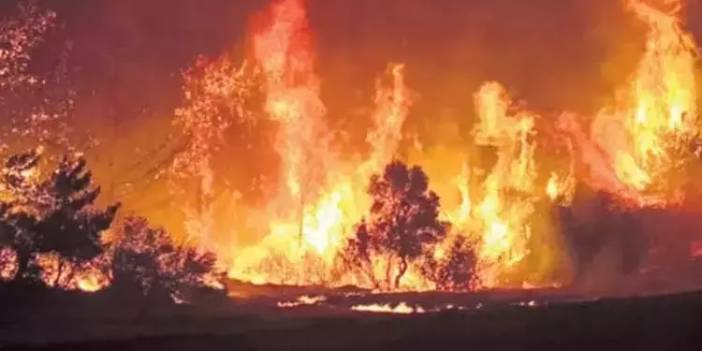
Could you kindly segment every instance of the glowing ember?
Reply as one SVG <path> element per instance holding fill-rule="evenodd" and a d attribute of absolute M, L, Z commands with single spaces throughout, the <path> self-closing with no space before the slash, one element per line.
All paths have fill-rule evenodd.
<path fill-rule="evenodd" d="M 305 305 L 316 305 L 322 303 L 328 299 L 324 296 L 312 296 L 305 295 L 298 297 L 295 301 L 281 302 L 277 302 L 277 306 L 281 308 L 288 308 L 297 307 Z"/>
<path fill-rule="evenodd" d="M 477 289 L 532 289 L 567 286 L 583 276 L 586 265 L 606 254 L 611 240 L 618 251 L 629 249 L 623 238 L 639 231 L 621 227 L 636 215 L 661 210 L 695 210 L 700 153 L 698 48 L 682 22 L 683 0 L 625 0 L 626 9 L 647 28 L 642 55 L 633 72 L 594 116 L 535 111 L 499 82 L 485 81 L 472 95 L 473 111 L 460 111 L 469 129 L 453 120 L 444 126 L 427 116 L 425 129 L 442 136 L 433 141 L 418 131 L 412 109 L 421 96 L 410 88 L 413 67 L 391 62 L 368 93 L 368 105 L 355 109 L 352 122 L 367 122 L 369 126 L 356 132 L 337 127 L 336 111 L 326 106 L 306 0 L 273 0 L 250 21 L 243 60 L 239 63 L 228 53 L 212 61 L 201 57 L 183 76 L 183 103 L 174 113 L 172 139 L 181 142 L 149 175 L 149 185 L 165 176 L 165 194 L 177 211 L 166 214 L 175 234 L 140 227 L 133 237 L 144 239 L 121 258 L 130 263 L 133 254 L 150 256 L 158 274 L 172 277 L 172 281 L 197 280 L 199 286 L 222 287 L 213 271 L 214 261 L 230 278 L 254 284 L 313 285 L 329 288 L 351 285 L 375 292 L 402 291 L 467 291 Z M 47 182 L 38 156 L 67 137 L 44 126 L 64 115 L 27 103 L 30 112 L 19 111 L 0 127 L 0 134 L 41 143 L 35 152 L 12 158 L 0 172 L 0 214 L 10 229 L 0 231 L 0 281 L 31 276 L 29 268 L 39 267 L 39 277 L 48 287 L 93 292 L 108 287 L 119 274 L 111 264 L 118 246 L 104 248 L 91 231 L 91 256 L 42 237 L 48 233 L 75 234 L 112 220 L 115 212 L 75 211 L 96 200 L 99 191 L 79 186 L 92 181 L 82 161 L 61 163 L 65 174 L 57 170 Z M 33 2 L 20 8 L 20 19 L 0 22 L 0 105 L 8 94 L 27 90 L 40 96 L 46 79 L 30 74 L 33 53 L 54 25 L 56 13 L 38 11 Z M 246 158 L 232 168 L 219 166 L 240 156 L 229 152 L 232 143 L 243 141 L 248 153 L 253 148 L 248 131 L 270 155 L 248 180 Z M 410 314 L 455 308 L 450 305 L 435 309 L 404 303 L 353 305 L 353 311 Z M 683 250 L 689 262 L 702 256 L 700 238 L 694 232 L 672 250 Z M 277 303 L 282 308 L 324 304 L 326 296 L 304 296 Z M 178 279 L 178 271 L 199 261 L 205 273 Z M 77 194 L 65 195 L 66 182 L 77 189 Z M 527 300 L 516 305 L 534 307 L 540 303 Z M 65 216 L 72 225 L 55 224 Z M 1 144 L 3 154 L 10 146 Z"/>
<path fill-rule="evenodd" d="M 371 156 L 361 164 L 342 162 L 327 144 L 323 117 L 325 113 L 323 104 L 319 98 L 319 84 L 315 75 L 305 10 L 303 1 L 277 1 L 266 12 L 264 24 L 253 36 L 256 60 L 261 66 L 267 94 L 265 109 L 271 118 L 282 125 L 277 140 L 276 149 L 281 156 L 284 184 L 268 212 L 278 214 L 270 218 L 270 233 L 257 246 L 240 251 L 229 273 L 231 277 L 258 283 L 268 282 L 290 284 L 361 284 L 351 273 L 339 278 L 335 268 L 339 254 L 351 230 L 367 211 L 369 206 L 365 187 L 356 184 L 366 184 L 371 174 L 382 169 L 392 158 L 401 136 L 400 131 L 409 107 L 409 94 L 404 84 L 403 65 L 393 65 L 389 68 L 390 86 L 379 82 L 374 118 L 376 128 L 369 133 L 367 139 L 373 148 Z"/>
<path fill-rule="evenodd" d="M 421 307 L 417 306 L 413 307 L 403 302 L 396 305 L 384 304 L 355 305 L 353 307 L 352 305 L 351 310 L 361 312 L 381 313 L 404 314 L 419 314 L 427 312 Z"/>
<path fill-rule="evenodd" d="M 532 308 L 537 307 L 541 304 L 537 303 L 537 302 L 538 301 L 532 300 L 528 301 L 523 301 L 516 304 L 517 305 L 519 306 Z"/>
<path fill-rule="evenodd" d="M 105 288 L 109 285 L 109 280 L 104 274 L 95 273 L 79 276 L 76 280 L 76 287 L 80 290 L 86 292 L 96 292 Z"/>
<path fill-rule="evenodd" d="M 0 281 L 7 281 L 11 280 L 15 276 L 17 269 L 17 262 L 16 264 L 17 257 L 15 252 L 8 248 L 0 248 Z"/>
<path fill-rule="evenodd" d="M 97 267 L 102 263 L 100 257 L 92 262 L 80 264 L 72 263 L 53 254 L 45 254 L 39 256 L 37 260 L 37 265 L 41 268 L 43 280 L 47 286 L 69 290 L 80 290 L 84 292 L 95 292 L 104 289 L 110 285 L 110 276 Z"/>

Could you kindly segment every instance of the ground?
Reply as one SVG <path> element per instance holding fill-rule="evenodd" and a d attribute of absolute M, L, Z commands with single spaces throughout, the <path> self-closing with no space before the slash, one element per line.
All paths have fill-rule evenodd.
<path fill-rule="evenodd" d="M 419 294 L 377 295 L 348 290 L 332 291 L 311 288 L 283 290 L 279 296 L 262 287 L 255 292 L 247 291 L 248 297 L 229 298 L 214 295 L 195 305 L 171 305 L 118 300 L 108 293 L 79 296 L 68 294 L 44 293 L 3 299 L 0 327 L 0 349 L 15 350 L 269 350 L 520 350 L 525 349 L 558 350 L 702 350 L 702 291 L 652 297 L 599 299 L 570 296 L 560 292 L 492 292 L 480 294 Z M 353 312 L 349 307 L 374 303 L 395 305 L 401 301 L 410 306 L 420 306 L 427 312 L 412 315 Z M 277 302 L 298 302 L 301 295 L 324 300 L 315 304 L 281 309 Z"/>

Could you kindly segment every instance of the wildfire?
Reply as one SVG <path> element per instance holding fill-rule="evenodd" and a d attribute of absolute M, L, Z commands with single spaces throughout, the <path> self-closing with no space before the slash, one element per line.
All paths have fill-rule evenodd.
<path fill-rule="evenodd" d="M 240 251 L 229 273 L 230 277 L 256 282 L 271 282 L 291 284 L 328 284 L 359 283 L 354 276 L 334 277 L 338 255 L 350 232 L 368 210 L 369 202 L 365 190 L 370 175 L 380 170 L 392 159 L 401 137 L 401 129 L 411 101 L 404 83 L 404 70 L 402 65 L 391 65 L 388 70 L 389 84 L 379 80 L 376 97 L 375 128 L 368 133 L 367 139 L 373 150 L 368 159 L 360 163 L 342 161 L 329 145 L 324 120 L 325 108 L 319 97 L 319 82 L 314 73 L 314 56 L 303 1 L 287 0 L 274 3 L 268 10 L 262 27 L 258 28 L 253 37 L 254 55 L 264 77 L 266 94 L 265 110 L 272 120 L 281 124 L 275 147 L 281 157 L 284 184 L 278 191 L 270 211 L 276 215 L 270 218 L 270 233 L 257 246 Z"/>
<path fill-rule="evenodd" d="M 478 203 L 475 215 L 481 224 L 481 240 L 479 244 L 478 255 L 480 263 L 485 271 L 481 274 L 483 285 L 491 287 L 499 284 L 499 270 L 516 265 L 530 253 L 527 243 L 532 229 L 525 223 L 534 210 L 529 200 L 521 202 L 512 198 L 508 204 L 502 195 L 509 189 L 527 194 L 534 192 L 534 180 L 536 173 L 534 162 L 534 148 L 529 139 L 533 133 L 534 117 L 524 112 L 512 116 L 508 115 L 510 101 L 502 87 L 496 83 L 486 83 L 475 96 L 480 121 L 476 130 L 476 141 L 477 145 L 494 146 L 497 151 L 497 162 L 492 171 L 484 181 L 484 199 Z"/>
<path fill-rule="evenodd" d="M 277 302 L 277 306 L 281 308 L 290 308 L 297 307 L 305 305 L 316 305 L 324 302 L 328 299 L 324 296 L 312 296 L 304 295 L 297 298 L 297 299 L 293 301 Z"/>
<path fill-rule="evenodd" d="M 552 156 L 545 140 L 554 137 L 539 126 L 549 121 L 515 102 L 498 82 L 487 82 L 473 95 L 476 120 L 471 147 L 461 151 L 461 171 L 451 175 L 450 187 L 442 184 L 440 196 L 460 198 L 440 215 L 452 224 L 450 235 L 433 249 L 432 258 L 448 261 L 449 247 L 463 237 L 473 246 L 477 261 L 477 288 L 517 287 L 526 288 L 567 285 L 572 277 L 567 250 L 549 213 L 556 206 L 567 206 L 574 196 L 576 182 L 582 182 L 638 206 L 674 203 L 680 186 L 674 175 L 698 133 L 695 72 L 697 50 L 690 35 L 683 31 L 680 18 L 681 1 L 673 1 L 666 11 L 639 0 L 628 0 L 627 5 L 649 28 L 645 50 L 638 67 L 613 104 L 599 112 L 586 133 L 578 116 L 566 113 L 557 118 L 554 128 L 566 138 L 571 166 L 555 168 L 548 162 Z M 405 65 L 391 64 L 377 85 L 374 111 L 369 117 L 373 124 L 365 139 L 370 150 L 365 157 L 346 157 L 330 142 L 334 135 L 326 121 L 327 110 L 321 98 L 321 84 L 315 70 L 316 57 L 305 0 L 276 0 L 258 16 L 250 30 L 251 49 L 247 69 L 232 70 L 233 82 L 248 82 L 219 95 L 228 96 L 235 90 L 237 107 L 251 97 L 245 92 L 259 88 L 263 93 L 262 116 L 277 126 L 273 148 L 281 161 L 277 182 L 262 211 L 267 230 L 258 243 L 245 247 L 210 247 L 234 258 L 228 263 L 229 277 L 255 283 L 338 286 L 347 284 L 376 289 L 393 289 L 372 283 L 355 269 L 341 266 L 342 252 L 351 234 L 370 210 L 371 201 L 365 191 L 373 174 L 380 173 L 392 160 L 403 159 L 400 152 L 404 123 L 412 105 L 413 95 L 405 83 Z M 191 172 L 201 179 L 200 194 L 212 194 L 213 171 L 209 161 L 213 150 L 207 146 L 231 121 L 206 119 L 183 126 L 195 141 L 184 159 L 199 169 Z M 419 263 L 411 264 L 396 290 L 423 290 L 437 287 L 420 274 Z M 213 231 L 215 219 L 207 209 L 209 197 L 204 195 L 195 223 L 211 223 L 203 227 L 189 227 L 193 233 Z M 389 259 L 372 260 L 369 270 L 390 275 L 394 268 Z M 357 310 L 415 311 L 412 307 L 358 306 Z M 419 166 L 424 166 L 419 146 Z"/>
<path fill-rule="evenodd" d="M 170 260 L 154 258 L 162 275 L 199 262 L 208 270 L 216 259 L 199 251 L 214 251 L 230 278 L 258 284 L 318 285 L 329 287 L 352 285 L 377 292 L 559 287 L 574 282 L 577 239 L 562 233 L 554 213 L 565 209 L 577 211 L 576 184 L 627 210 L 648 210 L 681 204 L 691 181 L 687 167 L 700 158 L 699 93 L 697 83 L 698 47 L 682 23 L 683 0 L 624 0 L 627 9 L 647 27 L 641 58 L 631 75 L 617 90 L 610 102 L 589 119 L 565 111 L 556 118 L 526 107 L 499 82 L 485 81 L 472 97 L 472 133 L 455 131 L 456 145 L 443 144 L 428 152 L 419 133 L 404 130 L 417 95 L 407 84 L 412 67 L 392 62 L 378 79 L 365 117 L 371 125 L 360 145 L 338 145 L 345 141 L 329 122 L 317 68 L 317 56 L 306 0 L 276 0 L 253 18 L 248 32 L 246 57 L 240 65 L 226 55 L 214 61 L 201 58 L 184 75 L 184 106 L 174 113 L 175 140 L 184 141 L 165 168 L 157 165 L 153 181 L 166 174 L 169 199 L 181 211 L 170 218 L 186 235 L 174 241 L 165 230 L 146 230 L 139 249 Z M 8 220 L 20 228 L 11 237 L 0 231 L 0 249 L 0 282 L 30 275 L 24 268 L 37 266 L 46 286 L 94 293 L 111 285 L 107 251 L 87 262 L 86 256 L 65 254 L 50 246 L 35 252 L 23 249 L 26 233 L 38 230 L 31 218 L 52 205 L 58 208 L 74 200 L 80 205 L 94 202 L 100 191 L 88 189 L 80 201 L 63 196 L 63 182 L 85 185 L 91 181 L 83 159 L 46 182 L 38 159 L 29 154 L 16 158 L 0 171 L 0 200 L 14 206 L 0 206 L 2 215 L 25 214 Z M 28 5 L 19 9 L 26 20 L 2 23 L 0 58 L 0 90 L 19 92 L 23 86 L 46 90 L 47 79 L 29 74 L 31 54 L 43 40 L 42 36 L 55 26 L 55 14 Z M 247 202 L 216 165 L 220 158 L 232 159 L 225 151 L 235 125 L 264 129 L 277 166 L 272 174 L 260 174 L 250 189 L 265 200 Z M 49 114 L 48 107 L 32 106 L 29 119 L 8 123 L 0 132 L 47 143 L 49 122 L 66 127 L 60 119 L 68 110 Z M 402 303 L 396 305 L 372 304 L 351 306 L 353 311 L 410 314 L 440 310 Z M 327 303 L 326 296 L 304 296 L 277 304 L 284 308 Z M 690 258 L 702 257 L 702 243 L 697 239 L 688 239 Z M 56 225 L 50 213 L 43 232 L 59 227 L 68 234 L 81 232 Z M 201 279 L 204 286 L 220 286 L 214 273 Z M 72 217 L 80 230 L 88 228 L 82 214 Z M 536 308 L 541 303 L 529 300 L 518 305 Z M 413 136 L 413 148 L 406 149 L 405 136 Z M 116 207 L 105 211 L 112 221 Z M 45 150 L 42 146 L 35 151 L 37 158 Z M 55 137 L 60 145 L 69 137 Z M 62 104 L 73 105 L 69 97 Z"/>
<path fill-rule="evenodd" d="M 387 304 L 353 305 L 350 310 L 361 312 L 381 313 L 404 314 L 419 314 L 427 312 L 420 306 L 413 307 L 404 302 L 402 302 L 394 306 Z"/>
<path fill-rule="evenodd" d="M 641 0 L 628 0 L 627 4 L 629 9 L 648 25 L 649 29 L 643 57 L 628 84 L 620 91 L 615 106 L 608 107 L 599 114 L 592 127 L 592 138 L 606 153 L 613 162 L 616 176 L 623 184 L 644 196 L 654 196 L 660 203 L 671 199 L 675 185 L 668 179 L 679 163 L 690 153 L 691 143 L 698 135 L 699 131 L 696 102 L 697 98 L 695 75 L 697 53 L 693 38 L 682 29 L 680 18 L 682 0 L 668 1 L 668 12 Z"/>
<path fill-rule="evenodd" d="M 537 205 L 548 197 L 554 202 L 567 194 L 572 182 L 572 175 L 562 179 L 554 172 L 543 189 L 539 185 L 538 179 L 539 172 L 536 154 L 536 115 L 515 105 L 503 87 L 494 81 L 483 85 L 474 97 L 478 122 L 474 132 L 476 145 L 482 148 L 481 156 L 491 152 L 495 152 L 496 160 L 487 173 L 477 168 L 471 169 L 468 163 L 454 181 L 461 196 L 460 206 L 449 217 L 456 228 L 474 242 L 477 255 L 478 286 L 486 288 L 509 286 L 522 287 L 526 284 L 536 287 L 567 281 L 568 277 L 555 275 L 548 269 L 534 269 L 534 265 L 557 258 L 560 245 L 553 237 L 553 233 L 540 227 L 540 231 L 534 230 Z M 548 242 L 548 247 L 533 244 L 535 242 Z M 481 177 L 473 175 L 486 174 Z"/>

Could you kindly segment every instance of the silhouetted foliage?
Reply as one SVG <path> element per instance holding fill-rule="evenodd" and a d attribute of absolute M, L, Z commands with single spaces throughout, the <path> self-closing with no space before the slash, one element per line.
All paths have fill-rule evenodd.
<path fill-rule="evenodd" d="M 637 272 L 645 256 L 648 245 L 647 238 L 638 217 L 643 210 L 629 207 L 618 202 L 615 196 L 607 193 L 593 190 L 579 183 L 573 203 L 566 207 L 561 207 L 558 212 L 564 237 L 569 249 L 575 271 L 575 278 L 581 282 L 588 280 L 592 283 L 592 279 L 610 279 L 619 280 L 623 274 Z"/>
<path fill-rule="evenodd" d="M 472 288 L 476 278 L 476 273 L 475 269 L 477 261 L 474 249 L 465 237 L 458 237 L 453 240 L 448 249 L 440 259 L 429 255 L 425 260 L 422 266 L 422 272 L 424 276 L 435 283 L 438 290 L 451 291 L 466 291 Z"/>
<path fill-rule="evenodd" d="M 382 257 L 387 259 L 385 282 L 388 288 L 397 288 L 411 261 L 423 255 L 428 247 L 442 240 L 448 231 L 448 223 L 439 220 L 439 197 L 428 189 L 428 179 L 425 173 L 418 167 L 409 168 L 401 162 L 393 162 L 387 166 L 383 174 L 372 176 L 368 192 L 373 200 L 369 216 L 357 227 L 354 237 L 350 239 L 347 251 L 348 263 L 360 267 L 370 267 L 371 260 Z M 367 272 L 377 286 L 380 282 L 375 277 L 375 272 Z"/>
<path fill-rule="evenodd" d="M 206 287 L 208 283 L 207 279 L 213 277 L 216 258 L 212 253 L 202 252 L 194 248 L 176 244 L 166 230 L 150 228 L 147 221 L 142 218 L 131 217 L 125 220 L 119 241 L 115 243 L 113 258 L 113 286 L 117 289 L 128 291 L 137 291 L 146 296 L 159 297 L 166 295 L 182 300 L 185 289 Z"/>
<path fill-rule="evenodd" d="M 103 209 L 98 209 L 92 206 L 100 192 L 99 187 L 93 187 L 91 173 L 85 169 L 86 162 L 80 157 L 75 160 L 67 158 L 61 159 L 53 172 L 43 180 L 40 164 L 42 155 L 38 150 L 12 156 L 8 159 L 2 171 L 2 197 L 0 197 L 0 241 L 15 252 L 17 264 L 15 280 L 29 282 L 38 278 L 32 262 L 38 254 L 53 253 L 74 264 L 90 260 L 103 253 L 101 235 L 111 224 L 119 205 L 113 205 Z"/>

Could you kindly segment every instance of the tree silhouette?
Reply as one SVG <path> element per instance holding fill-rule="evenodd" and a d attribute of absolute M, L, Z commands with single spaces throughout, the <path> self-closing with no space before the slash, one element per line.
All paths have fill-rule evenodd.
<path fill-rule="evenodd" d="M 383 174 L 372 176 L 368 192 L 373 200 L 369 216 L 357 228 L 354 235 L 349 241 L 347 252 L 351 257 L 348 262 L 352 264 L 368 266 L 372 267 L 371 261 L 378 257 L 386 257 L 385 283 L 388 288 L 398 288 L 410 262 L 424 254 L 428 246 L 435 244 L 444 238 L 448 229 L 448 223 L 439 220 L 439 197 L 428 189 L 428 179 L 425 173 L 418 167 L 409 168 L 403 163 L 396 161 L 386 167 Z M 376 272 L 369 272 L 370 276 L 374 277 Z M 372 278 L 377 283 L 378 279 Z"/>
<path fill-rule="evenodd" d="M 166 295 L 182 300 L 185 287 L 204 287 L 208 285 L 208 278 L 214 274 L 215 256 L 207 252 L 203 253 L 191 247 L 177 245 L 165 230 L 150 228 L 144 218 L 132 217 L 125 220 L 121 233 L 121 237 L 114 247 L 113 262 L 113 285 L 118 289 L 126 291 L 138 291 L 144 295 L 160 297 Z"/>
<path fill-rule="evenodd" d="M 438 290 L 451 291 L 463 291 L 470 290 L 473 286 L 476 276 L 475 268 L 477 261 L 474 249 L 465 237 L 459 236 L 452 241 L 443 257 L 439 258 L 428 256 L 425 260 L 422 266 L 422 274 L 435 283 Z"/>
<path fill-rule="evenodd" d="M 0 201 L 0 237 L 3 243 L 13 249 L 17 257 L 16 279 L 25 282 L 37 278 L 34 272 L 30 271 L 32 260 L 40 254 L 54 253 L 74 265 L 95 258 L 103 252 L 101 235 L 111 224 L 119 205 L 113 205 L 103 209 L 98 209 L 92 206 L 100 192 L 99 187 L 93 187 L 91 173 L 85 169 L 86 162 L 80 157 L 74 160 L 65 157 L 60 160 L 56 168 L 47 179 L 42 180 L 40 151 L 36 150 L 9 157 L 2 172 L 2 185 L 3 195 Z M 59 271 L 57 282 L 61 275 Z"/>

